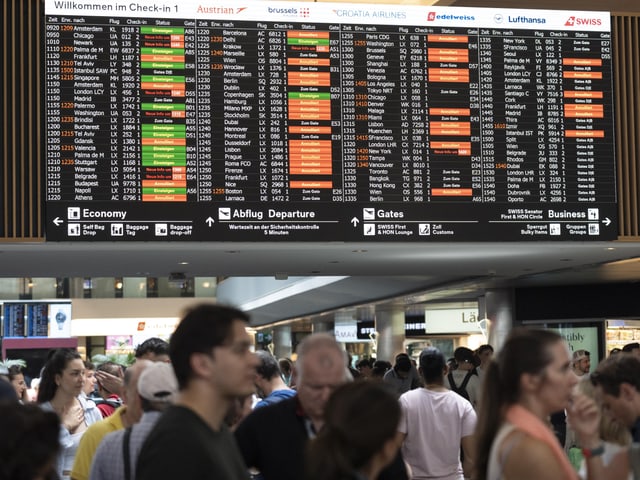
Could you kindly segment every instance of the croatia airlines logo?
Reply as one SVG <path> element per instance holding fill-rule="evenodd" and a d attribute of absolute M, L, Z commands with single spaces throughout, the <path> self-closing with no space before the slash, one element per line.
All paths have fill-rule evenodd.
<path fill-rule="evenodd" d="M 572 16 L 570 16 L 565 23 L 565 26 L 571 27 L 576 26 L 598 26 L 602 25 L 602 20 L 599 18 L 583 18 Z"/>
<path fill-rule="evenodd" d="M 428 12 L 427 19 L 427 21 L 435 21 L 436 17 L 436 12 Z"/>

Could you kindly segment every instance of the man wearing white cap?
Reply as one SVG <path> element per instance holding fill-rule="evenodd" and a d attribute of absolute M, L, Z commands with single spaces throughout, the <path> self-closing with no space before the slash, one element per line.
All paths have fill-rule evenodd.
<path fill-rule="evenodd" d="M 590 368 L 590 352 L 582 349 L 573 352 L 572 365 L 574 373 L 579 377 L 589 374 Z"/>
<path fill-rule="evenodd" d="M 127 480 L 135 478 L 136 461 L 141 448 L 144 441 L 163 411 L 174 402 L 178 389 L 178 384 L 172 366 L 163 362 L 156 362 L 147 367 L 140 375 L 138 382 L 138 392 L 143 412 L 140 422 L 126 429 L 114 432 L 106 436 L 98 448 L 91 467 L 90 480 Z M 128 461 L 124 460 L 128 457 Z"/>

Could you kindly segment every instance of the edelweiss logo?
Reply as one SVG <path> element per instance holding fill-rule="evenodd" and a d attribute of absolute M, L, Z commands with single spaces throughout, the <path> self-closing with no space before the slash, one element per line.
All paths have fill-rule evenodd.
<path fill-rule="evenodd" d="M 566 22 L 565 21 L 565 26 L 574 26 L 575 24 L 575 18 L 574 16 L 570 16 Z"/>
<path fill-rule="evenodd" d="M 435 21 L 436 17 L 436 13 L 434 12 L 429 12 L 427 17 L 427 21 Z"/>

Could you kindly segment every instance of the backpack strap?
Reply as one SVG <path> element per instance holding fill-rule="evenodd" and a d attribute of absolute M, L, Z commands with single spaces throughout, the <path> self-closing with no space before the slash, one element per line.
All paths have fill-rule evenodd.
<path fill-rule="evenodd" d="M 451 390 L 456 391 L 457 389 L 457 387 L 455 383 L 452 372 L 449 372 L 447 376 L 447 377 L 450 387 Z M 466 381 L 466 378 L 465 379 Z"/>
<path fill-rule="evenodd" d="M 131 426 L 126 428 L 123 439 L 123 452 L 124 466 L 125 480 L 130 480 L 131 476 L 130 453 L 130 449 L 129 447 L 130 443 L 130 439 L 132 427 Z"/>
<path fill-rule="evenodd" d="M 459 386 L 460 390 L 466 390 L 467 385 L 472 375 L 474 374 L 473 371 L 468 371 L 464 378 L 464 379 L 460 387 Z"/>

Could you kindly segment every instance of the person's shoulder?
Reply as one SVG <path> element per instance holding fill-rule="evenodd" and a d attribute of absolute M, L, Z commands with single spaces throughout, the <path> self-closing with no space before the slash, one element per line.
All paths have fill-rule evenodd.
<path fill-rule="evenodd" d="M 502 443 L 503 446 L 509 445 L 513 445 L 505 457 L 504 469 L 507 478 L 558 478 L 550 476 L 552 471 L 561 474 L 563 470 L 553 452 L 552 448 L 546 443 L 516 429 L 508 434 Z M 502 456 L 506 453 L 502 451 Z"/>
<path fill-rule="evenodd" d="M 87 398 L 82 395 L 77 397 L 85 413 L 85 417 L 88 424 L 92 424 L 98 422 L 102 419 L 102 415 L 96 404 L 93 400 Z"/>

